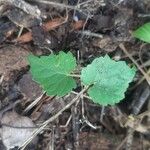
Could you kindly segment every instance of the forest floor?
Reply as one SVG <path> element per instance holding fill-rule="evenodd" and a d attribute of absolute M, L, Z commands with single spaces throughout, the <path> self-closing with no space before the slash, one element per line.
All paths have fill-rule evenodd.
<path fill-rule="evenodd" d="M 141 68 L 149 77 L 150 59 L 150 45 L 138 40 L 132 36 L 132 32 L 142 25 L 150 20 L 150 0 L 0 0 L 0 138 L 0 150 L 12 149 L 13 150 L 23 149 L 30 150 L 150 150 L 150 87 L 139 68 Z M 93 103 L 87 95 L 82 97 L 74 104 L 67 109 L 62 111 L 74 98 L 78 95 L 82 88 L 79 81 L 77 88 L 69 94 L 63 97 L 51 97 L 46 95 L 42 90 L 39 84 L 33 81 L 29 71 L 30 67 L 27 58 L 31 53 L 37 56 L 48 55 L 52 53 L 56 54 L 62 50 L 65 52 L 72 52 L 80 66 L 85 66 L 93 61 L 97 57 L 103 56 L 107 54 L 115 60 L 124 60 L 130 65 L 134 65 L 138 63 L 137 71 L 133 81 L 129 86 L 122 101 L 114 106 L 108 106 L 104 107 Z"/>

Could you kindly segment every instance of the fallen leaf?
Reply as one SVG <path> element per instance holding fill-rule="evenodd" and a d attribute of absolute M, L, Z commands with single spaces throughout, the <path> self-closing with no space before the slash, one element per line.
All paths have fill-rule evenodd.
<path fill-rule="evenodd" d="M 15 112 L 8 112 L 4 114 L 1 120 L 2 127 L 1 130 L 1 136 L 3 144 L 5 145 L 8 150 L 15 147 L 20 147 L 24 142 L 25 141 L 29 138 L 30 138 L 32 134 L 35 129 L 35 125 L 30 118 L 26 117 L 20 115 Z M 37 142 L 37 138 L 35 138 L 34 140 L 33 138 L 32 144 L 34 144 L 34 146 Z"/>
<path fill-rule="evenodd" d="M 42 26 L 45 31 L 49 31 L 56 28 L 57 27 L 64 23 L 65 23 L 65 18 L 56 18 L 54 19 L 49 21 L 44 24 L 42 25 L 44 26 Z M 15 40 L 18 42 L 23 43 L 25 43 L 30 42 L 32 39 L 32 33 L 30 32 L 28 32 L 24 34 Z"/>
<path fill-rule="evenodd" d="M 64 23 L 66 22 L 66 18 L 56 18 L 54 19 L 49 21 L 43 24 L 42 29 L 43 27 L 44 31 L 49 31 L 54 29 L 58 27 Z M 28 32 L 24 34 L 15 40 L 17 42 L 21 43 L 25 43 L 29 42 L 33 39 L 32 34 L 31 32 Z M 77 30 L 82 28 L 84 26 L 85 22 L 81 20 L 80 21 L 73 23 L 72 26 L 73 30 Z"/>

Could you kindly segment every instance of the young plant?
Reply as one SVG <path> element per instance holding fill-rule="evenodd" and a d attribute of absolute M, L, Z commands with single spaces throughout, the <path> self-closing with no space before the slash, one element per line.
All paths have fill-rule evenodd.
<path fill-rule="evenodd" d="M 89 87 L 87 92 L 93 101 L 94 102 L 105 106 L 109 104 L 112 105 L 119 102 L 124 98 L 124 94 L 129 84 L 133 79 L 136 71 L 135 68 L 131 68 L 123 61 L 119 61 L 117 62 L 113 60 L 107 55 L 106 56 L 97 58 L 90 64 L 82 69 L 80 77 L 81 82 L 84 86 Z M 30 65 L 31 69 L 30 70 L 34 80 L 40 84 L 44 90 L 45 91 L 46 91 L 48 95 L 52 95 L 63 96 L 68 93 L 71 92 L 72 89 L 76 88 L 76 83 L 74 79 L 77 75 L 72 74 L 77 66 L 75 57 L 70 52 L 66 53 L 60 51 L 58 55 L 50 54 L 52 55 L 37 57 L 31 54 L 28 58 Z"/>
<path fill-rule="evenodd" d="M 150 43 L 150 23 L 147 23 L 143 25 L 133 32 L 133 36 L 145 42 Z"/>

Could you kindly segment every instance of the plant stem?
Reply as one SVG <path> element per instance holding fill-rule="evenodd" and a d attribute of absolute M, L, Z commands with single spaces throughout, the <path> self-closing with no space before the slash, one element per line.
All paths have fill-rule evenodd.
<path fill-rule="evenodd" d="M 77 78 L 80 78 L 81 76 L 77 74 L 69 74 L 69 76 Z"/>

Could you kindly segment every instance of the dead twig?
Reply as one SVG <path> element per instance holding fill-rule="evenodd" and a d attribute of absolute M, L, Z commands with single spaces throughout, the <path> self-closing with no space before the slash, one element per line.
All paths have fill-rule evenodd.
<path fill-rule="evenodd" d="M 121 150 L 124 144 L 126 143 L 128 137 L 127 135 L 117 147 L 116 150 Z"/>
<path fill-rule="evenodd" d="M 45 92 L 37 98 L 24 110 L 23 114 L 27 113 L 27 112 L 33 108 L 42 98 L 45 94 L 47 92 Z"/>
<path fill-rule="evenodd" d="M 0 83 L 1 85 L 4 79 L 4 76 L 3 74 L 0 78 Z"/>
<path fill-rule="evenodd" d="M 128 150 L 132 150 L 133 139 L 134 135 L 134 129 L 130 128 L 127 130 L 127 136 L 126 145 L 125 149 Z"/>
<path fill-rule="evenodd" d="M 150 85 L 150 78 L 148 74 L 146 73 L 145 72 L 135 60 L 128 52 L 123 44 L 121 44 L 118 46 L 122 49 L 120 50 L 124 50 L 123 51 L 129 58 L 137 67 L 144 76 L 148 84 Z"/>
<path fill-rule="evenodd" d="M 95 33 L 85 30 L 83 31 L 79 31 L 77 32 L 83 35 L 89 36 L 90 37 L 103 38 L 103 36 L 104 35 Z"/>
<path fill-rule="evenodd" d="M 91 2 L 94 0 L 89 0 L 85 2 L 81 3 L 79 3 L 75 6 L 73 6 L 61 3 L 51 1 L 41 0 L 34 0 L 35 2 L 44 4 L 49 5 L 53 5 L 51 6 L 55 7 L 59 8 L 57 7 L 63 8 L 74 9 L 79 11 L 83 11 L 80 9 L 81 5 L 83 5 Z"/>
<path fill-rule="evenodd" d="M 54 7 L 66 8 L 71 9 L 77 9 L 77 6 L 66 5 L 66 4 L 56 2 L 52 1 L 40 0 L 34 0 L 34 2 L 40 3 L 48 5 L 52 5 Z"/>

